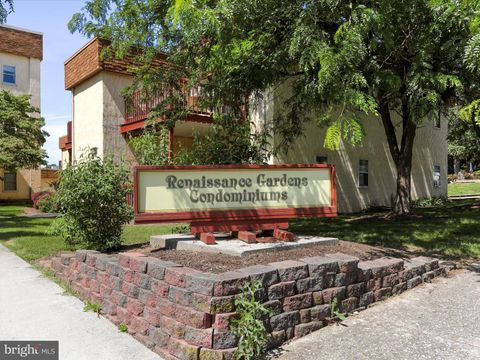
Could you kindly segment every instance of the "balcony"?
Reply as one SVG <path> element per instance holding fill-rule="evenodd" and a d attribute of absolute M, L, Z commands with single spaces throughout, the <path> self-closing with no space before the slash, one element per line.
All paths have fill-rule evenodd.
<path fill-rule="evenodd" d="M 65 150 L 70 150 L 72 147 L 72 123 L 70 120 L 67 124 L 67 135 L 61 136 L 59 139 L 59 147 L 62 151 Z"/>
<path fill-rule="evenodd" d="M 121 133 L 126 133 L 138 129 L 143 128 L 151 110 L 163 102 L 164 102 L 168 95 L 166 92 L 155 94 L 146 101 L 142 93 L 138 91 L 125 100 L 125 110 L 124 123 L 122 124 L 120 129 Z M 180 90 L 179 96 L 185 107 L 189 109 L 189 114 L 184 121 L 203 122 L 211 123 L 212 119 L 213 109 L 202 107 L 200 103 L 201 101 L 200 97 L 202 91 L 201 86 L 197 85 L 189 90 L 186 89 Z M 159 122 L 166 120 L 164 117 L 156 120 Z"/>

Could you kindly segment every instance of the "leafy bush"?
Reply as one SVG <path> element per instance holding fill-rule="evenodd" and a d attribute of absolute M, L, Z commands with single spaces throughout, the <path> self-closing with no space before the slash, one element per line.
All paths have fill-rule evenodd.
<path fill-rule="evenodd" d="M 41 197 L 37 203 L 38 207 L 39 210 L 45 213 L 56 213 L 60 212 L 60 210 L 55 194 L 46 194 L 45 196 Z"/>
<path fill-rule="evenodd" d="M 40 191 L 32 194 L 32 200 L 34 208 L 37 209 L 39 208 L 39 203 L 44 197 L 53 195 L 51 191 Z"/>
<path fill-rule="evenodd" d="M 60 210 L 64 215 L 53 223 L 52 233 L 59 235 L 72 247 L 80 245 L 102 251 L 114 250 L 121 245 L 122 226 L 131 220 L 133 215 L 133 210 L 126 202 L 126 195 L 130 190 L 127 170 L 121 165 L 114 164 L 111 158 L 103 160 L 98 157 L 95 151 L 91 150 L 82 157 L 76 165 L 61 171 L 59 188 L 56 195 Z"/>
<path fill-rule="evenodd" d="M 217 115 L 213 124 L 207 132 L 202 136 L 195 134 L 191 148 L 181 148 L 174 159 L 175 163 L 181 165 L 198 165 L 221 164 L 257 164 L 266 163 L 270 154 L 269 131 L 264 131 L 252 132 L 253 124 L 247 121 L 239 121 L 225 115 Z"/>
<path fill-rule="evenodd" d="M 156 133 L 153 125 L 150 125 L 144 129 L 144 133 L 140 136 L 131 137 L 128 142 L 138 162 L 143 165 L 164 165 L 169 163 L 168 153 L 169 151 L 169 140 L 168 129 L 162 126 Z"/>
<path fill-rule="evenodd" d="M 268 341 L 267 332 L 262 318 L 266 316 L 271 316 L 271 311 L 256 299 L 255 295 L 262 287 L 261 282 L 248 282 L 243 286 L 241 294 L 234 301 L 236 310 L 237 318 L 233 319 L 231 325 L 231 330 L 238 339 L 238 346 L 234 354 L 234 359 L 242 359 L 249 360 L 254 358 L 263 352 Z"/>

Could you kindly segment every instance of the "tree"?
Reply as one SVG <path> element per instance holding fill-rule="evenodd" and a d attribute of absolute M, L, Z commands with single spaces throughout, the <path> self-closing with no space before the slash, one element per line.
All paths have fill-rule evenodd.
<path fill-rule="evenodd" d="M 9 91 L 1 90 L 0 93 L 0 167 L 10 171 L 20 168 L 35 168 L 45 163 L 46 151 L 41 147 L 45 142 L 45 138 L 49 134 L 41 129 L 45 124 L 44 118 L 37 116 L 40 110 L 30 105 L 30 95 L 22 95 L 16 96 Z"/>
<path fill-rule="evenodd" d="M 4 23 L 6 20 L 8 14 L 12 12 L 13 12 L 13 0 L 0 0 L 0 24 Z"/>
<path fill-rule="evenodd" d="M 342 138 L 354 144 L 360 143 L 363 135 L 362 123 L 377 115 L 381 118 L 392 158 L 397 167 L 397 186 L 393 208 L 395 214 L 409 214 L 411 210 L 411 180 L 412 156 L 417 128 L 431 114 L 453 105 L 463 106 L 480 97 L 475 80 L 479 74 L 480 57 L 479 4 L 474 0 L 349 1 L 345 0 L 214 0 L 208 1 L 174 0 L 141 1 L 113 0 L 89 0 L 82 13 L 75 14 L 70 23 L 71 30 L 112 40 L 112 49 L 121 57 L 132 46 L 143 46 L 142 64 L 135 71 L 138 84 L 147 90 L 173 84 L 172 79 L 190 78 L 190 84 L 201 82 L 210 106 L 228 105 L 234 112 L 246 96 L 254 96 L 283 82 L 290 82 L 292 89 L 285 112 L 274 119 L 275 131 L 282 135 L 281 149 L 286 150 L 295 139 L 302 134 L 307 121 L 316 121 L 319 125 L 328 127 L 325 145 L 335 149 Z M 158 50 L 167 53 L 169 62 L 174 65 L 160 69 L 149 66 L 154 55 Z M 305 114 L 320 114 L 315 117 Z"/>
<path fill-rule="evenodd" d="M 476 165 L 480 165 L 480 155 L 479 151 L 480 147 L 480 138 L 474 130 L 470 123 L 466 121 L 459 121 L 455 111 L 449 119 L 448 138 L 448 152 L 453 160 L 453 170 L 454 174 L 459 174 L 461 162 L 465 162 L 472 163 Z"/>

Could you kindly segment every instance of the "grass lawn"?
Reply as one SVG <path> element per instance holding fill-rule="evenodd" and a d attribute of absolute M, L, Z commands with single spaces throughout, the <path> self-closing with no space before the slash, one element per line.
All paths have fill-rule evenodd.
<path fill-rule="evenodd" d="M 385 213 L 369 213 L 337 216 L 337 218 L 311 219 L 300 219 L 291 222 L 290 230 L 297 233 L 337 237 L 344 240 L 423 253 L 450 258 L 480 257 L 480 200 L 463 200 L 452 202 L 444 206 L 416 209 L 414 216 L 403 219 L 385 219 Z"/>
<path fill-rule="evenodd" d="M 27 261 L 34 261 L 43 257 L 52 255 L 60 251 L 66 251 L 70 250 L 62 240 L 58 237 L 47 234 L 47 230 L 53 219 L 30 218 L 22 216 L 24 206 L 18 205 L 6 205 L 0 204 L 0 242 Z M 160 225 L 126 225 L 123 236 L 125 245 L 128 245 L 147 242 L 152 234 L 163 234 L 172 232 L 172 226 Z"/>
<path fill-rule="evenodd" d="M 477 183 L 473 182 L 474 183 L 452 183 L 448 184 L 448 195 L 451 196 L 457 196 L 476 195 L 480 195 L 480 183 L 476 182 Z"/>
<path fill-rule="evenodd" d="M 337 237 L 344 240 L 417 252 L 452 258 L 480 257 L 480 201 L 472 200 L 454 201 L 445 206 L 417 209 L 414 216 L 404 219 L 385 219 L 385 213 L 369 213 L 342 215 L 336 218 L 304 219 L 291 220 L 290 230 L 299 234 L 329 236 Z M 52 219 L 46 219 L 21 217 L 23 206 L 0 205 L 0 242 L 26 260 L 31 261 L 69 249 L 60 238 L 45 234 Z M 127 225 L 123 234 L 125 245 L 144 243 L 148 241 L 150 235 L 172 233 L 172 225 Z"/>

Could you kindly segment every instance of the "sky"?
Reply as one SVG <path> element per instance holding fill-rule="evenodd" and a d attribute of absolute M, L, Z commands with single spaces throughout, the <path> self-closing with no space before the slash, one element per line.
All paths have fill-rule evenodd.
<path fill-rule="evenodd" d="M 66 133 L 66 124 L 71 118 L 72 108 L 71 110 L 72 101 L 70 91 L 66 91 L 64 85 L 64 62 L 89 40 L 79 34 L 71 34 L 67 28 L 67 24 L 73 14 L 80 11 L 84 4 L 85 0 L 14 0 L 14 12 L 7 17 L 6 24 L 36 31 L 43 33 L 43 60 L 41 64 L 41 112 L 46 121 L 45 131 L 50 134 L 44 146 L 47 151 L 49 164 L 58 164 L 61 154 L 58 145 L 58 138 Z"/>

